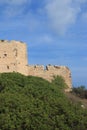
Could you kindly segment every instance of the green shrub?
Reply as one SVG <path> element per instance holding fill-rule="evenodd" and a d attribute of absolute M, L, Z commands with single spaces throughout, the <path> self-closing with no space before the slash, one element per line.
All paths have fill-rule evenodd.
<path fill-rule="evenodd" d="M 75 104 L 75 105 L 70 102 L 59 88 L 66 86 L 64 82 L 64 81 L 59 78 L 58 78 L 51 83 L 41 78 L 29 76 L 28 77 L 17 73 L 3 73 L 5 74 L 0 74 L 0 130 L 87 130 L 87 113 L 86 109 L 82 109 L 79 104 Z"/>
<path fill-rule="evenodd" d="M 80 97 L 81 98 L 87 99 L 87 91 L 85 87 L 86 86 L 81 86 L 79 87 L 75 88 L 77 87 L 73 87 L 72 92 L 73 93 Z"/>
<path fill-rule="evenodd" d="M 68 88 L 67 84 L 65 82 L 64 78 L 61 76 L 54 76 L 54 80 L 53 78 L 52 83 L 58 87 L 59 89 L 63 89 Z"/>

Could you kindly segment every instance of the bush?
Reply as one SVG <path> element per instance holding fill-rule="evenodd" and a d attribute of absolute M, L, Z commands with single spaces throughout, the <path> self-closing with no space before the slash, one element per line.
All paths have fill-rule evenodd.
<path fill-rule="evenodd" d="M 29 76 L 28 77 L 17 73 L 11 73 L 5 74 L 7 73 L 3 74 L 0 74 L 0 122 L 0 130 L 87 130 L 87 111 L 82 109 L 79 104 L 75 104 L 75 105 L 70 102 L 63 93 L 60 88 L 66 86 L 64 82 L 57 78 L 55 84 L 54 80 L 53 83 L 49 83 L 49 82 L 41 78 Z M 58 82 L 57 80 L 59 80 L 59 84 Z"/>
<path fill-rule="evenodd" d="M 87 91 L 85 87 L 86 86 L 82 86 L 75 88 L 75 86 L 72 90 L 72 94 L 73 93 L 80 97 L 81 98 L 87 99 Z"/>
<path fill-rule="evenodd" d="M 52 83 L 60 89 L 63 89 L 68 88 L 67 83 L 66 85 L 65 81 L 62 76 L 54 76 L 54 80 L 53 78 Z"/>

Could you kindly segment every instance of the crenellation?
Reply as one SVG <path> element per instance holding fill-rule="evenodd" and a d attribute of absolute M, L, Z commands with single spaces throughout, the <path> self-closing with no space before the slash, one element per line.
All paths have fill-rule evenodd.
<path fill-rule="evenodd" d="M 0 71 L 1 73 L 6 72 L 17 72 L 21 73 L 25 75 L 29 75 L 41 77 L 51 82 L 53 78 L 53 77 L 58 75 L 63 77 L 65 81 L 69 88 L 69 91 L 72 87 L 71 76 L 71 73 L 68 67 L 64 66 L 52 65 L 50 64 L 45 67 L 42 65 L 28 65 L 27 50 L 26 44 L 24 42 L 12 40 L 10 41 L 4 40 L 0 40 Z"/>

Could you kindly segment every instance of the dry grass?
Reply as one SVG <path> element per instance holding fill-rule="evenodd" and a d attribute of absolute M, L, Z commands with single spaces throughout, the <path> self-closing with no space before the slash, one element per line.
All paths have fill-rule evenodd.
<path fill-rule="evenodd" d="M 82 103 L 80 104 L 84 106 L 84 108 L 87 108 L 87 99 L 83 99 L 75 95 L 70 92 L 67 93 L 66 91 L 65 94 L 73 103 Z"/>

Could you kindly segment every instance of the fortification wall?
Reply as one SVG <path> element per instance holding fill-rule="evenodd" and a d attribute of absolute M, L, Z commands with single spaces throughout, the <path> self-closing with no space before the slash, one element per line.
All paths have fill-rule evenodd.
<path fill-rule="evenodd" d="M 1 40 L 0 43 L 0 70 L 1 74 L 3 72 L 17 72 L 27 75 L 28 72 L 27 67 L 28 63 L 27 61 L 27 57 L 26 44 L 18 41 L 13 41 Z"/>
<path fill-rule="evenodd" d="M 31 75 L 41 77 L 49 81 L 50 81 L 54 78 L 53 77 L 58 75 L 63 77 L 65 81 L 69 88 L 69 91 L 71 87 L 72 88 L 71 73 L 68 67 L 62 66 L 52 66 L 50 65 L 46 66 L 46 69 L 44 69 L 44 66 L 40 66 L 36 65 L 32 66 L 33 65 L 29 66 L 28 67 L 28 75 Z"/>
<path fill-rule="evenodd" d="M 70 88 L 72 87 L 71 76 L 70 70 L 67 67 L 63 66 L 54 66 L 48 65 L 44 70 L 44 66 L 40 66 L 36 65 L 32 66 L 29 65 L 28 67 L 28 62 L 27 53 L 26 44 L 21 42 L 12 40 L 13 41 L 1 40 L 0 43 L 0 73 L 7 72 L 18 72 L 25 75 L 29 75 L 41 77 L 49 81 L 50 81 L 54 78 L 52 77 L 55 76 L 59 75 L 63 77 L 66 83 L 69 87 Z"/>

